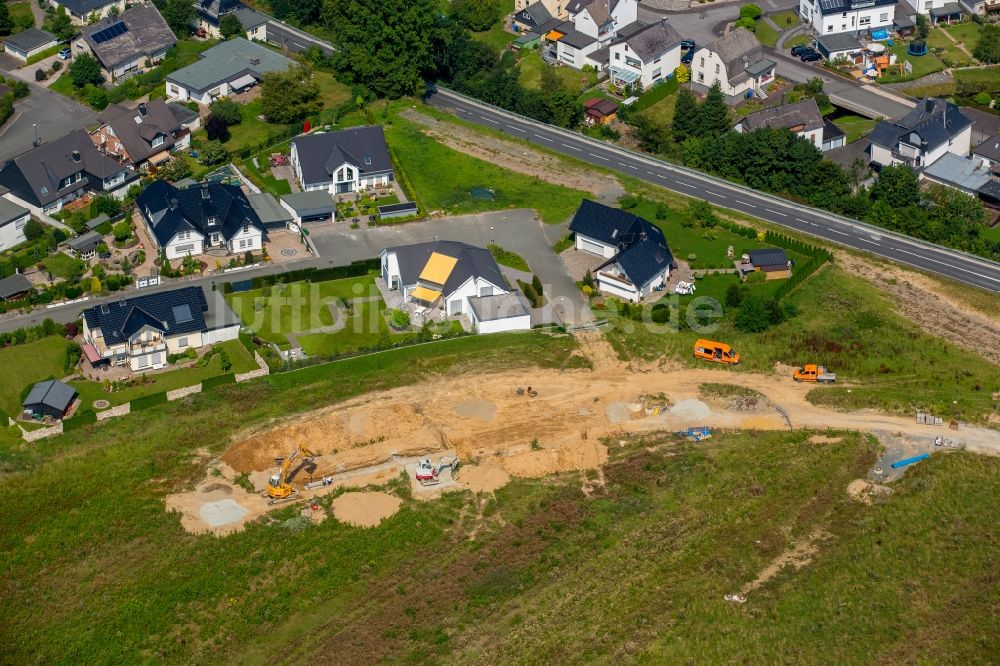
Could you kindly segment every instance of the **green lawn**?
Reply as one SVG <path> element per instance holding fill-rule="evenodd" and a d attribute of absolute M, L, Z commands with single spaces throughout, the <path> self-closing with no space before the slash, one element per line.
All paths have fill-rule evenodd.
<path fill-rule="evenodd" d="M 0 408 L 7 416 L 16 417 L 21 408 L 21 394 L 24 389 L 34 383 L 52 377 L 59 379 L 65 376 L 64 370 L 65 352 L 68 341 L 59 336 L 51 336 L 34 342 L 4 348 L 0 348 Z M 6 428 L 5 420 L 0 428 Z"/>
<path fill-rule="evenodd" d="M 262 114 L 261 100 L 255 100 L 240 107 L 242 119 L 241 124 L 229 127 L 230 138 L 223 144 L 227 151 L 235 152 L 255 143 L 270 132 L 271 126 L 265 121 L 257 117 Z M 204 137 L 204 130 L 199 130 L 199 135 Z"/>
<path fill-rule="evenodd" d="M 34 19 L 30 1 L 22 2 L 14 2 L 8 4 L 8 10 L 10 18 L 16 25 L 22 21 L 24 22 L 24 25 L 33 25 Z"/>
<path fill-rule="evenodd" d="M 518 270 L 529 272 L 530 268 L 525 259 L 520 255 L 495 244 L 490 244 L 488 248 L 497 263 Z"/>
<path fill-rule="evenodd" d="M 519 81 L 525 88 L 536 89 L 540 87 L 543 68 L 547 68 L 556 75 L 566 89 L 572 91 L 582 91 L 595 85 L 599 75 L 595 72 L 586 73 L 569 67 L 555 67 L 543 61 L 538 51 L 530 51 L 523 54 L 518 63 L 520 70 Z"/>
<path fill-rule="evenodd" d="M 396 115 L 392 125 L 385 127 L 388 143 L 414 189 L 420 206 L 429 211 L 441 211 L 453 215 L 517 207 L 535 208 L 544 222 L 558 223 L 567 219 L 577 208 L 585 193 L 508 170 L 448 148 L 422 133 L 415 124 Z M 472 196 L 473 190 L 491 190 L 493 199 Z"/>
<path fill-rule="evenodd" d="M 336 80 L 331 73 L 324 71 L 316 71 L 314 74 L 314 79 L 320 90 L 320 96 L 323 102 L 323 107 L 330 108 L 338 106 L 351 98 L 351 92 L 350 87 Z"/>
<path fill-rule="evenodd" d="M 42 261 L 46 270 L 52 274 L 55 278 L 69 279 L 84 272 L 86 264 L 82 260 L 72 257 L 62 252 L 57 252 L 45 257 Z"/>
<path fill-rule="evenodd" d="M 897 63 L 910 62 L 912 66 L 912 71 L 910 75 L 900 76 L 893 73 L 889 73 L 877 79 L 877 83 L 888 83 L 918 79 L 923 76 L 942 70 L 945 66 L 940 59 L 930 52 L 922 56 L 912 56 L 907 53 L 907 43 L 897 39 L 890 50 L 897 55 Z"/>
<path fill-rule="evenodd" d="M 74 97 L 75 90 L 68 72 L 63 71 L 56 74 L 58 77 L 53 83 L 48 86 L 48 89 L 68 97 Z"/>
<path fill-rule="evenodd" d="M 972 21 L 968 21 L 941 28 L 951 34 L 957 41 L 962 43 L 971 53 L 979 43 L 981 32 L 979 25 Z"/>
<path fill-rule="evenodd" d="M 517 38 L 518 36 L 503 29 L 503 18 L 487 31 L 477 32 L 471 32 L 472 37 L 477 40 L 487 44 L 497 51 L 501 51 Z M 505 17 L 513 13 L 514 9 L 514 0 L 501 0 L 500 5 L 500 16 Z"/>
<path fill-rule="evenodd" d="M 878 408 L 892 413 L 911 414 L 920 410 L 971 421 L 983 421 L 992 409 L 991 394 L 1000 390 L 1000 372 L 978 356 L 920 331 L 917 326 L 896 314 L 893 305 L 870 284 L 833 266 L 827 266 L 812 276 L 785 300 L 797 309 L 796 316 L 759 334 L 740 333 L 732 324 L 733 311 L 723 305 L 725 316 L 710 336 L 730 344 L 741 353 L 742 361 L 736 371 L 770 371 L 776 362 L 794 366 L 810 362 L 825 364 L 845 384 L 811 391 L 809 400 L 845 409 Z M 691 345 L 701 334 L 691 331 L 654 331 L 636 322 L 614 318 L 609 339 L 624 358 L 680 358 L 690 365 L 699 363 L 691 358 Z M 723 284 L 704 286 L 701 280 L 696 293 L 717 296 Z"/>
<path fill-rule="evenodd" d="M 676 95 L 669 95 L 640 112 L 640 113 L 661 126 L 668 126 L 672 124 L 676 102 Z"/>
<path fill-rule="evenodd" d="M 311 283 L 299 282 L 275 285 L 267 288 L 228 294 L 226 298 L 246 326 L 252 329 L 258 336 L 281 345 L 288 345 L 286 334 L 303 332 L 334 324 L 333 316 L 329 306 L 337 300 L 345 301 L 351 299 L 377 296 L 378 292 L 372 276 L 361 277 Z"/>
<path fill-rule="evenodd" d="M 790 49 L 795 46 L 800 45 L 811 45 L 813 41 L 812 37 L 806 34 L 798 34 L 788 39 L 785 43 L 785 48 Z"/>
<path fill-rule="evenodd" d="M 774 47 L 780 34 L 775 29 L 762 18 L 756 21 L 755 33 L 759 42 L 765 46 Z"/>
<path fill-rule="evenodd" d="M 958 70 L 953 73 L 955 80 L 959 86 L 965 85 L 970 86 L 977 90 L 985 89 L 991 92 L 1000 91 L 1000 67 L 984 67 L 982 68 Z"/>
<path fill-rule="evenodd" d="M 846 133 L 848 143 L 855 141 L 871 132 L 877 122 L 872 119 L 855 115 L 846 115 L 833 120 L 834 124 Z"/>
<path fill-rule="evenodd" d="M 975 59 L 965 54 L 954 42 L 945 35 L 944 28 L 937 28 L 930 31 L 927 41 L 929 47 L 934 50 L 943 49 L 943 52 L 935 54 L 948 66 L 965 66 L 977 64 Z M 976 34 L 978 40 L 978 31 Z"/>
<path fill-rule="evenodd" d="M 95 400 L 107 400 L 113 405 L 122 404 L 143 396 L 164 392 L 196 384 L 206 379 L 223 374 L 220 355 L 214 355 L 205 367 L 180 368 L 172 370 L 146 374 L 149 383 L 131 387 L 122 391 L 108 392 L 100 382 L 86 380 L 70 382 L 79 393 L 83 408 L 92 408 Z M 252 356 L 239 340 L 232 340 L 213 346 L 217 349 L 225 350 L 233 365 L 228 372 L 237 374 L 253 370 L 258 367 Z M 136 372 L 137 376 L 144 373 Z"/>
<path fill-rule="evenodd" d="M 798 13 L 793 10 L 789 10 L 785 11 L 779 12 L 770 15 L 770 18 L 783 30 L 788 30 L 798 25 L 800 21 Z"/>

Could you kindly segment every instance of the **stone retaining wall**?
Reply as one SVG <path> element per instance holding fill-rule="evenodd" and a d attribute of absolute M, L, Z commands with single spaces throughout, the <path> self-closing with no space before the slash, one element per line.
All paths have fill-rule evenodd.
<path fill-rule="evenodd" d="M 184 387 L 167 392 L 166 396 L 168 401 L 173 401 L 195 393 L 200 393 L 202 390 L 202 384 L 200 383 L 195 385 Z"/>
<path fill-rule="evenodd" d="M 23 439 L 28 442 L 33 442 L 45 438 L 57 435 L 63 433 L 63 426 L 61 422 L 56 425 L 42 429 L 28 431 L 22 428 Z"/>
<path fill-rule="evenodd" d="M 257 351 L 254 351 L 254 358 L 258 365 L 258 369 L 244 373 L 237 374 L 235 377 L 235 382 L 241 382 L 263 376 L 269 375 L 269 367 Z"/>
<path fill-rule="evenodd" d="M 130 413 L 130 403 L 125 403 L 100 412 L 95 415 L 98 421 L 125 415 Z"/>

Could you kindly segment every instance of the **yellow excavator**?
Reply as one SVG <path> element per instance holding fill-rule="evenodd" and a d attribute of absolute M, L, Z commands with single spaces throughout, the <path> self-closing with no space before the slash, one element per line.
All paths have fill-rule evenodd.
<path fill-rule="evenodd" d="M 272 505 L 293 500 L 298 497 L 298 492 L 289 479 L 295 474 L 290 472 L 293 462 L 302 454 L 303 460 L 295 472 L 317 455 L 305 447 L 299 447 L 281 461 L 279 471 L 270 477 L 267 487 L 261 496 L 268 500 L 268 504 Z"/>

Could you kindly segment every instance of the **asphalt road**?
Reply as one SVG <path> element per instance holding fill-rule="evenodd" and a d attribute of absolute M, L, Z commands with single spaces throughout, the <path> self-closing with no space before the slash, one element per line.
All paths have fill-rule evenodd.
<path fill-rule="evenodd" d="M 635 154 L 612 145 L 520 117 L 440 89 L 428 99 L 429 104 L 453 111 L 465 120 L 491 128 L 597 166 L 608 168 L 685 195 L 702 198 L 711 203 L 746 213 L 796 231 L 859 250 L 934 274 L 1000 293 L 1000 264 L 905 237 L 893 235 L 861 223 L 785 201 L 774 196 L 746 189 L 706 175 L 691 172 L 650 157 Z"/>
<path fill-rule="evenodd" d="M 34 135 L 33 124 L 37 124 L 38 137 L 42 142 L 54 140 L 74 130 L 91 125 L 96 122 L 97 117 L 95 112 L 62 95 L 48 90 L 31 82 L 29 84 L 31 91 L 30 95 L 15 104 L 15 114 L 0 130 L 0 162 L 16 156 L 32 148 Z"/>

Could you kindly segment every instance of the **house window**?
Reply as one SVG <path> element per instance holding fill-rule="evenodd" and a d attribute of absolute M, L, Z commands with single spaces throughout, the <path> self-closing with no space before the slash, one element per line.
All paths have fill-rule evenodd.
<path fill-rule="evenodd" d="M 621 54 L 618 52 L 615 53 L 615 58 L 616 60 L 620 60 L 621 58 Z"/>
<path fill-rule="evenodd" d="M 654 64 L 656 64 L 660 63 L 662 58 L 657 58 L 654 60 Z"/>
<path fill-rule="evenodd" d="M 653 71 L 652 75 L 652 79 L 654 80 L 658 79 L 662 76 L 662 72 L 661 68 L 658 68 Z"/>
<path fill-rule="evenodd" d="M 702 83 L 704 82 L 704 74 L 703 72 L 699 72 L 698 75 L 698 81 Z"/>
<path fill-rule="evenodd" d="M 179 348 L 184 348 L 188 346 L 188 339 L 187 337 L 183 337 L 178 340 L 178 344 L 177 342 Z"/>
<path fill-rule="evenodd" d="M 632 58 L 626 57 L 626 64 L 632 67 L 637 68 L 641 68 L 642 64 L 639 60 Z"/>
<path fill-rule="evenodd" d="M 834 27 L 832 24 L 828 26 L 827 27 L 827 32 L 830 33 L 833 31 Z"/>
<path fill-rule="evenodd" d="M 720 64 L 716 63 L 715 68 L 715 74 L 718 75 L 720 74 Z"/>
<path fill-rule="evenodd" d="M 139 368 L 143 368 L 148 367 L 149 363 L 149 357 L 144 355 L 138 357 L 137 364 Z"/>
<path fill-rule="evenodd" d="M 924 4 L 924 9 L 929 10 L 933 8 L 933 1 L 931 0 L 927 0 Z"/>
<path fill-rule="evenodd" d="M 888 21 L 888 14 L 886 13 L 881 13 L 879 19 L 880 23 L 883 23 Z"/>
<path fill-rule="evenodd" d="M 704 57 L 701 57 L 700 60 L 700 66 L 703 67 L 705 66 L 705 61 Z"/>
<path fill-rule="evenodd" d="M 859 25 L 862 26 L 866 26 L 870 24 L 871 20 L 871 18 L 866 16 L 867 17 L 862 17 L 859 21 Z"/>
<path fill-rule="evenodd" d="M 164 139 L 163 135 L 157 135 L 153 140 L 151 145 L 153 146 L 151 147 L 157 147 L 163 144 L 164 143 Z"/>

